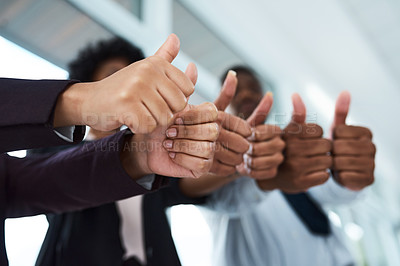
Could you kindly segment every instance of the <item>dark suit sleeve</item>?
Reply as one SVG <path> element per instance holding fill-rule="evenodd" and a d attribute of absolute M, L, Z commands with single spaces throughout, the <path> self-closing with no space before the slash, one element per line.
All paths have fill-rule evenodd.
<path fill-rule="evenodd" d="M 62 145 L 68 143 L 56 135 L 53 130 L 53 120 L 54 110 L 58 97 L 68 86 L 77 81 L 55 80 L 30 80 L 8 79 L 0 78 L 0 153 L 14 150 L 48 146 Z M 81 141 L 84 135 L 84 127 L 77 127 L 74 136 L 74 143 Z"/>
<path fill-rule="evenodd" d="M 122 167 L 120 160 L 120 152 L 123 147 L 126 130 L 111 136 L 97 141 L 85 143 L 86 144 L 56 154 L 52 156 L 36 156 L 21 159 L 2 155 L 0 161 L 0 178 L 4 178 L 6 198 L 6 217 L 16 217 L 34 215 L 42 213 L 57 213 L 81 209 L 103 204 L 144 193 L 149 192 L 131 179 Z M 162 183 L 157 176 L 153 186 L 153 190 Z"/>

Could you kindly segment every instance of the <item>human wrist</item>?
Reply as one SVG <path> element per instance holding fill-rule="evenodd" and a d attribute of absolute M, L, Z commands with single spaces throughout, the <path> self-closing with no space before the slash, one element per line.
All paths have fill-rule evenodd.
<path fill-rule="evenodd" d="M 82 107 L 85 100 L 88 92 L 93 85 L 92 83 L 76 83 L 71 85 L 58 97 L 54 114 L 54 118 L 53 127 L 60 127 L 76 125 L 84 125 L 86 124 L 83 118 L 83 112 Z"/>
<path fill-rule="evenodd" d="M 279 188 L 276 182 L 272 182 L 272 180 L 257 180 L 256 182 L 258 187 L 262 190 L 265 191 L 271 191 Z"/>
<path fill-rule="evenodd" d="M 139 179 L 143 177 L 152 173 L 147 164 L 147 155 L 145 151 L 140 151 L 139 149 L 140 145 L 137 145 L 140 143 L 141 139 L 140 135 L 132 135 L 126 137 L 121 151 L 120 156 L 121 163 L 124 169 L 131 178 L 135 180 Z"/>

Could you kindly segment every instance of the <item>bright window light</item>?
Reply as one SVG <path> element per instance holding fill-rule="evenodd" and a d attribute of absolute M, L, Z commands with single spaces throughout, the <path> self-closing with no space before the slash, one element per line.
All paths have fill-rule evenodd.
<path fill-rule="evenodd" d="M 13 43 L 0 36 L 0 77 L 14 78 L 31 79 L 66 79 L 69 73 L 63 69 L 58 67 L 53 64 Z"/>
<path fill-rule="evenodd" d="M 179 205 L 171 207 L 171 217 L 170 221 L 171 225 L 171 231 L 181 262 L 183 266 L 204 266 L 211 265 L 212 241 L 212 237 L 211 232 L 200 210 L 196 206 L 190 205 Z"/>
<path fill-rule="evenodd" d="M 324 117 L 328 118 L 332 117 L 334 110 L 335 105 L 334 100 L 329 97 L 318 85 L 314 84 L 310 84 L 306 86 L 306 94 L 308 98 L 312 100 L 312 102 L 316 107 L 323 115 Z"/>
<path fill-rule="evenodd" d="M 34 265 L 48 226 L 47 221 L 44 215 L 39 216 L 6 220 L 5 229 L 5 240 L 10 266 L 30 265 Z M 0 77 L 30 79 L 63 79 L 67 78 L 68 73 L 64 70 L 39 57 L 24 49 L 5 39 L 0 36 Z M 18 157 L 26 157 L 26 151 L 9 152 L 10 155 Z"/>
<path fill-rule="evenodd" d="M 323 88 L 322 88 L 316 84 L 310 83 L 312 84 L 308 84 L 305 88 L 305 91 L 307 96 L 312 102 L 317 109 L 319 114 L 322 114 L 323 118 L 326 119 L 331 119 L 328 121 L 332 121 L 334 115 L 335 105 L 335 101 L 337 100 L 331 97 L 325 92 Z M 348 115 L 346 121 L 347 124 L 353 124 L 353 121 L 350 115 Z"/>

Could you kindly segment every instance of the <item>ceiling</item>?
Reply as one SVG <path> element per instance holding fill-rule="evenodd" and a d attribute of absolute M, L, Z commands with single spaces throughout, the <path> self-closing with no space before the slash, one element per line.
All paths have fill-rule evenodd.
<path fill-rule="evenodd" d="M 87 43 L 102 38 L 108 38 L 113 35 L 96 23 L 95 23 L 87 16 L 78 11 L 65 1 L 57 0 L 2 0 L 0 3 L 0 35 L 20 45 L 36 54 L 61 67 L 65 68 L 68 62 L 76 56 L 77 51 Z"/>

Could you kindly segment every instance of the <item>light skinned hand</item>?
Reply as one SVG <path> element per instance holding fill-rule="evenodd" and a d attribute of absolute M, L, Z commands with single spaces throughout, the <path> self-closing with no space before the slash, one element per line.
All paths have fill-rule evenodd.
<path fill-rule="evenodd" d="M 187 105 L 187 99 L 194 91 L 194 85 L 190 78 L 171 64 L 178 53 L 180 48 L 180 43 L 177 35 L 171 34 L 166 41 L 153 56 L 134 63 L 106 78 L 100 81 L 88 83 L 79 83 L 72 85 L 59 97 L 56 107 L 54 121 L 54 127 L 73 125 L 87 125 L 98 130 L 107 131 L 115 129 L 126 124 L 134 133 L 148 133 L 153 131 L 156 127 L 170 125 L 173 121 L 174 114 L 183 110 Z"/>
<path fill-rule="evenodd" d="M 333 137 L 333 163 L 332 170 L 333 176 L 338 183 L 349 189 L 357 191 L 362 189 L 370 185 L 374 182 L 374 173 L 376 148 L 372 141 L 372 133 L 368 128 L 355 126 L 346 125 L 346 119 L 348 114 L 350 103 L 350 92 L 344 91 L 339 96 L 336 102 L 334 120 L 331 129 L 331 134 Z"/>
<path fill-rule="evenodd" d="M 196 178 L 207 173 L 211 167 L 213 160 L 215 148 L 215 142 L 219 133 L 219 126 L 215 122 L 217 118 L 217 111 L 215 107 L 212 103 L 204 103 L 197 106 L 191 106 L 186 110 L 179 113 L 175 116 L 175 124 L 167 129 L 160 126 L 150 134 L 136 134 L 132 136 L 127 149 L 123 151 L 123 162 L 128 173 L 135 174 L 139 171 L 141 176 L 153 173 L 166 176 L 177 177 L 187 177 Z"/>

